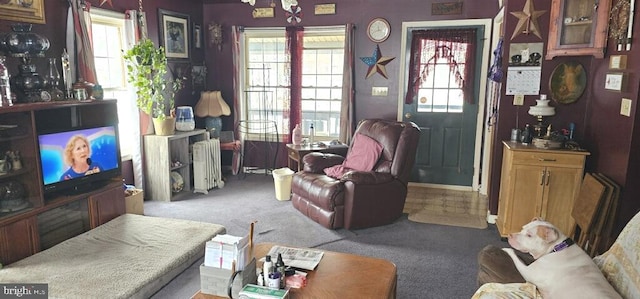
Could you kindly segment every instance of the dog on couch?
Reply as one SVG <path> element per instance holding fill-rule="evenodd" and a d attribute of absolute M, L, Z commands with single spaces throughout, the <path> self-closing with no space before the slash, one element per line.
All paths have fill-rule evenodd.
<path fill-rule="evenodd" d="M 577 245 L 552 224 L 539 218 L 534 218 L 532 222 L 524 225 L 521 232 L 508 234 L 508 242 L 512 248 L 502 248 L 513 260 L 516 267 L 525 280 L 535 285 L 544 298 L 622 298 L 607 281 L 599 269 L 588 255 Z M 517 256 L 514 249 L 533 255 L 535 261 L 528 265 L 524 264 Z"/>

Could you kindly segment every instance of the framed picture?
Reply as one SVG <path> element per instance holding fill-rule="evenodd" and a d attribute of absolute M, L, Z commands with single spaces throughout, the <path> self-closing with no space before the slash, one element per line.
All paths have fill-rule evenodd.
<path fill-rule="evenodd" d="M 609 69 L 614 70 L 622 70 L 626 69 L 627 61 L 627 55 L 612 55 L 610 56 L 609 65 Z"/>
<path fill-rule="evenodd" d="M 625 83 L 625 78 L 624 73 L 608 73 L 606 74 L 605 83 L 605 89 L 615 91 L 622 91 L 624 87 Z"/>
<path fill-rule="evenodd" d="M 167 59 L 189 59 L 190 55 L 190 39 L 191 35 L 189 25 L 190 27 L 190 19 L 189 15 L 174 12 L 162 9 L 159 9 L 159 25 L 160 43 L 165 49 Z"/>
<path fill-rule="evenodd" d="M 46 24 L 45 18 L 44 0 L 18 1 L 8 1 L 0 1 L 0 20 L 5 20 L 30 23 Z"/>
<path fill-rule="evenodd" d="M 201 26 L 198 24 L 194 23 L 193 28 L 194 35 L 193 38 L 194 47 L 199 49 L 202 45 L 201 46 L 202 41 L 201 34 Z"/>

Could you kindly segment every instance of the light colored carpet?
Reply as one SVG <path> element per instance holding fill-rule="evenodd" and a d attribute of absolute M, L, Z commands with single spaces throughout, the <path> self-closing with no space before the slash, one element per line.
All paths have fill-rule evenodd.
<path fill-rule="evenodd" d="M 473 228 L 483 229 L 487 228 L 486 216 L 487 206 L 487 200 L 485 196 L 481 196 L 476 192 L 459 191 L 421 187 L 419 186 L 410 186 L 404 208 L 404 213 L 407 213 L 410 221 L 443 225 Z"/>

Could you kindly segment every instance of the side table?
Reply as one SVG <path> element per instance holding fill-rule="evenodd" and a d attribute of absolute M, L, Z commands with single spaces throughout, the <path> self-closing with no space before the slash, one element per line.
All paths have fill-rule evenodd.
<path fill-rule="evenodd" d="M 316 152 L 337 154 L 342 156 L 346 156 L 348 149 L 348 145 L 319 145 L 315 144 L 311 145 L 300 145 L 286 144 L 288 157 L 288 167 L 295 171 L 300 171 L 303 167 L 302 160 L 305 155 L 311 152 Z"/>

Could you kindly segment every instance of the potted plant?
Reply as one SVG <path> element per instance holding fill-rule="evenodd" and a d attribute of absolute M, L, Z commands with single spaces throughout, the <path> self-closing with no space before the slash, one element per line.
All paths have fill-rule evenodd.
<path fill-rule="evenodd" d="M 174 133 L 175 126 L 174 107 L 174 100 L 175 92 L 179 90 L 181 86 L 180 80 L 171 80 L 167 78 L 167 61 L 164 47 L 156 47 L 150 39 L 146 38 L 141 40 L 125 53 L 124 58 L 127 63 L 127 74 L 129 83 L 133 85 L 136 90 L 137 98 L 136 103 L 139 109 L 150 116 L 153 120 L 156 134 L 161 135 L 170 135 Z"/>

